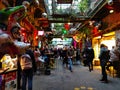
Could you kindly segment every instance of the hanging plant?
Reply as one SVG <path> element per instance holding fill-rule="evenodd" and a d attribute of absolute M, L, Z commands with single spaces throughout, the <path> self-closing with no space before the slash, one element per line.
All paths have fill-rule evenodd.
<path fill-rule="evenodd" d="M 79 4 L 79 8 L 82 14 L 83 12 L 83 15 L 88 8 L 88 0 L 82 0 Z"/>

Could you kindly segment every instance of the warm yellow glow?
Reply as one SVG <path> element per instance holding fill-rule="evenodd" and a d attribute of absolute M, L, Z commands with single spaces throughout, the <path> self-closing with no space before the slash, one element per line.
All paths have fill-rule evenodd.
<path fill-rule="evenodd" d="M 109 13 L 113 13 L 114 11 L 115 10 L 110 10 Z"/>
<path fill-rule="evenodd" d="M 99 46 L 97 42 L 96 45 L 95 43 L 93 47 L 95 54 L 95 59 L 98 59 L 99 55 Z"/>
<path fill-rule="evenodd" d="M 100 36 L 96 37 L 93 39 L 100 39 L 102 37 Z"/>
<path fill-rule="evenodd" d="M 17 55 L 15 58 L 10 58 L 12 57 L 8 54 L 5 54 L 0 61 L 2 62 L 2 68 L 7 69 L 8 68 L 12 68 L 16 66 L 18 64 L 16 63 L 18 58 L 17 59 Z"/>
<path fill-rule="evenodd" d="M 103 36 L 108 36 L 115 35 L 115 32 L 109 32 L 111 33 L 103 34 Z"/>
<path fill-rule="evenodd" d="M 80 90 L 80 88 L 74 88 L 74 90 Z"/>
<path fill-rule="evenodd" d="M 104 44 L 107 45 L 109 50 L 113 49 L 112 48 L 112 46 L 116 46 L 115 37 L 115 32 L 111 32 L 111 33 L 104 34 L 100 39 L 100 36 L 98 37 L 93 38 L 92 42 L 93 48 L 95 52 L 95 59 L 94 57 L 95 60 L 99 58 L 98 57 L 100 52 L 100 44 Z"/>
<path fill-rule="evenodd" d="M 37 39 L 38 39 L 38 36 L 34 37 Z"/>
<path fill-rule="evenodd" d="M 111 50 L 113 45 L 114 47 L 115 45 L 115 39 L 113 40 L 114 39 L 110 40 L 105 40 L 100 43 L 102 43 L 108 46 L 108 49 Z"/>

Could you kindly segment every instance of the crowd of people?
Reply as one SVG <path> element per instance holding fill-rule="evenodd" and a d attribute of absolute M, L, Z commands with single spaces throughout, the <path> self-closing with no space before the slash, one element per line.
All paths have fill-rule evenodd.
<path fill-rule="evenodd" d="M 41 49 L 36 46 L 34 49 L 32 48 L 27 49 L 23 55 L 24 55 L 23 57 L 22 56 L 21 54 L 19 61 L 18 66 L 18 88 L 22 88 L 22 90 L 26 90 L 26 86 L 28 81 L 28 90 L 32 90 L 32 82 L 33 76 L 36 72 L 40 66 L 39 64 L 40 60 L 38 59 L 42 59 L 45 61 L 43 61 L 45 65 L 46 69 L 50 68 L 50 57 L 48 53 L 52 53 L 52 57 L 55 58 L 56 58 L 62 61 L 62 65 L 65 69 L 66 67 L 71 72 L 75 71 L 73 69 L 73 64 L 78 64 L 86 66 L 88 66 L 88 69 L 90 72 L 93 71 L 93 61 L 95 57 L 94 49 L 91 47 L 86 47 L 83 51 L 78 47 L 74 48 L 73 46 L 66 46 L 62 48 L 50 48 L 47 46 L 46 45 L 43 49 L 42 47 Z M 109 67 L 112 65 L 117 72 L 117 75 L 120 76 L 120 63 L 119 59 L 120 57 L 120 52 L 118 48 L 114 46 L 113 46 L 111 50 L 108 50 L 108 47 L 106 45 L 102 44 L 100 46 L 100 52 L 99 57 L 101 69 L 102 77 L 100 80 L 101 82 L 108 83 L 108 79 L 106 70 L 110 71 L 109 70 Z M 25 57 L 26 54 L 30 56 L 29 58 L 27 55 L 27 58 L 31 59 L 32 65 L 32 67 L 24 70 L 20 68 L 21 62 L 20 64 L 21 57 L 22 57 L 22 60 L 24 56 Z M 20 83 L 21 81 L 22 79 L 22 84 Z M 29 67 L 28 63 L 27 64 Z"/>
<path fill-rule="evenodd" d="M 65 67 L 72 72 L 73 72 L 73 67 L 72 69 L 73 62 L 77 62 L 77 64 L 80 64 L 81 63 L 81 59 L 80 55 L 81 51 L 79 48 L 73 48 L 73 46 L 68 47 L 66 46 L 62 49 L 63 48 L 56 49 L 58 48 L 49 48 L 46 44 L 46 46 L 40 49 L 40 47 L 39 49 L 37 45 L 35 48 L 31 47 L 27 48 L 24 53 L 19 56 L 18 65 L 18 90 L 22 88 L 22 90 L 26 90 L 26 86 L 28 82 L 28 90 L 32 90 L 32 83 L 33 75 L 36 74 L 37 71 L 39 70 L 41 61 L 40 59 L 43 59 L 44 66 L 46 69 L 46 70 L 50 68 L 50 59 L 51 55 L 50 57 L 51 54 L 49 53 L 52 53 L 52 57 L 55 58 L 60 58 L 58 59 L 62 60 L 64 68 Z M 28 66 L 29 66 L 31 65 L 27 65 L 31 63 L 26 63 L 26 61 L 29 62 L 27 61 L 28 59 L 31 60 L 32 66 L 26 69 L 25 67 Z M 22 60 L 22 65 L 21 63 Z M 22 80 L 22 85 L 21 83 Z M 27 58 L 27 60 L 25 59 Z M 23 68 L 24 67 L 24 70 Z"/>

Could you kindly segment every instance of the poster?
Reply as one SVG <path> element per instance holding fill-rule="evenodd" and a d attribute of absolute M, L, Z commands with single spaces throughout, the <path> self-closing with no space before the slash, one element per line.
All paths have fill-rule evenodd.
<path fill-rule="evenodd" d="M 5 90 L 17 90 L 17 75 L 16 71 L 12 72 L 11 72 L 4 74 L 5 84 Z"/>

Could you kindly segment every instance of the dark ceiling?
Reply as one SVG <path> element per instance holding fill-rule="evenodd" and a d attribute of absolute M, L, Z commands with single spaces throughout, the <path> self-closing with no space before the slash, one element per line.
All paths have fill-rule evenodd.
<path fill-rule="evenodd" d="M 91 18 L 94 20 L 101 20 L 105 17 L 110 14 L 110 10 L 114 10 L 114 12 L 120 12 L 120 0 L 113 0 L 113 3 L 111 4 L 106 3 L 101 9 L 100 7 L 100 10 Z M 98 6 L 98 8 L 99 8 L 99 7 Z"/>

